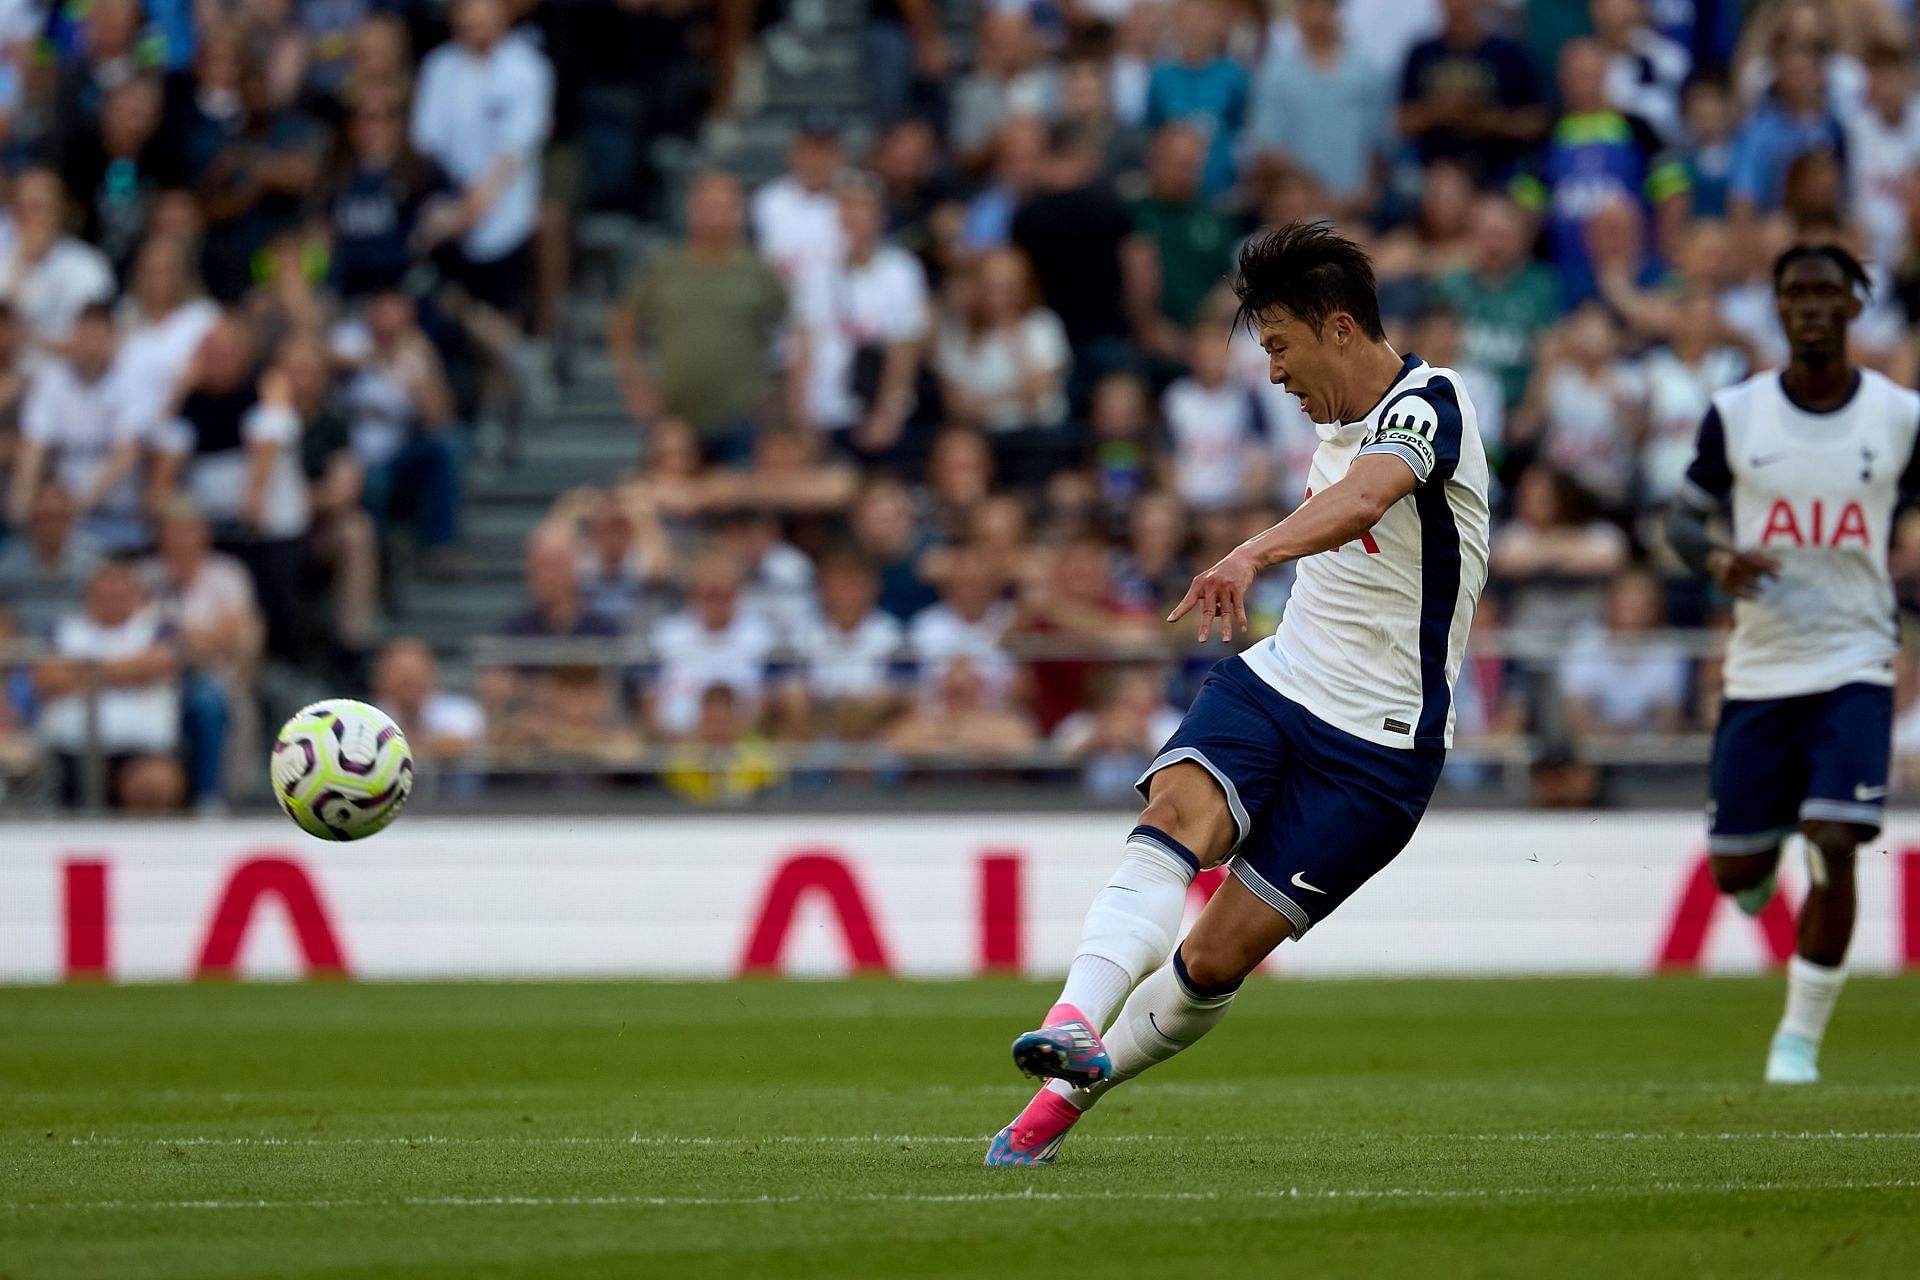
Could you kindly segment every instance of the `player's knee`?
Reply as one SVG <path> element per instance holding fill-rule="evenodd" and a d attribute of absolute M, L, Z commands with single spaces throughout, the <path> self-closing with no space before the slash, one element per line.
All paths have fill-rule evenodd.
<path fill-rule="evenodd" d="M 1809 820 L 1801 824 L 1801 833 L 1819 853 L 1830 875 L 1852 875 L 1855 851 L 1863 833 L 1861 829 L 1851 824 L 1827 820 Z"/>
<path fill-rule="evenodd" d="M 1163 790 L 1157 790 L 1140 814 L 1139 824 L 1157 828 L 1185 841 L 1185 837 L 1189 834 L 1189 820 L 1185 808 L 1175 796 Z"/>
<path fill-rule="evenodd" d="M 1149 799 L 1138 822 L 1165 831 L 1192 851 L 1204 869 L 1218 865 L 1232 848 L 1238 830 L 1218 782 L 1198 766 L 1182 762 L 1156 774 Z"/>
<path fill-rule="evenodd" d="M 1241 957 L 1224 948 L 1212 946 L 1190 937 L 1180 944 L 1177 953 L 1182 981 L 1195 993 L 1208 995 L 1230 991 L 1242 983 L 1251 970 Z"/>
<path fill-rule="evenodd" d="M 1720 892 L 1730 894 L 1754 888 L 1761 884 L 1772 870 L 1777 860 L 1777 849 L 1771 856 L 1764 854 L 1733 856 L 1715 856 L 1711 858 L 1711 867 L 1715 883 Z"/>

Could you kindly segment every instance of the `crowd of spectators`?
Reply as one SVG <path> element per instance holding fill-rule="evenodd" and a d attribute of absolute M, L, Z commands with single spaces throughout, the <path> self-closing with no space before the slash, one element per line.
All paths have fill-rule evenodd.
<path fill-rule="evenodd" d="M 678 244 L 647 263 L 617 315 L 609 344 L 646 456 L 630 481 L 563 501 L 543 535 L 576 542 L 586 577 L 623 591 L 520 633 L 628 636 L 647 664 L 606 672 L 596 715 L 616 718 L 637 744 L 741 742 L 750 764 L 706 777 L 707 795 L 754 789 L 829 744 L 883 761 L 1082 761 L 1088 786 L 1122 793 L 1206 665 L 1157 622 L 1191 572 L 1303 500 L 1317 433 L 1233 323 L 1224 281 L 1241 240 L 1262 221 L 1326 217 L 1373 248 L 1391 340 L 1465 375 L 1498 476 L 1492 585 L 1459 704 L 1463 741 L 1530 740 L 1539 801 L 1583 804 L 1606 784 L 1594 748 L 1708 728 L 1717 694 L 1711 637 L 1726 625 L 1725 601 L 1678 570 L 1657 533 L 1711 393 L 1784 358 L 1768 277 L 1776 253 L 1798 238 L 1843 241 L 1873 265 L 1874 294 L 1854 336 L 1859 360 L 1910 384 L 1920 363 L 1920 98 L 1914 97 L 1915 15 L 1895 0 L 1282 0 L 982 5 L 969 66 L 917 5 L 874 5 L 875 36 L 903 59 L 871 80 L 862 120 L 810 114 L 795 131 L 786 172 L 753 191 L 719 168 L 692 183 Z M 533 690 L 500 683 L 489 701 L 498 720 L 543 719 Z M 1261 582 L 1256 632 L 1285 608 L 1287 574 Z M 1905 538 L 1895 549 L 1903 581 L 1920 569 Z"/>
<path fill-rule="evenodd" d="M 95 0 L 16 23 L 6 152 L 15 157 L 0 246 L 0 409 L 11 419 L 0 606 L 58 654 L 15 683 L 0 727 L 35 725 L 70 791 L 85 780 L 61 728 L 82 665 L 146 727 L 108 744 L 127 804 L 211 803 L 263 675 L 284 666 L 374 690 L 427 749 L 470 770 L 555 767 L 651 779 L 700 802 L 854 775 L 885 781 L 928 769 L 1069 771 L 1098 794 L 1124 793 L 1209 662 L 1159 622 L 1192 573 L 1303 501 L 1317 432 L 1241 333 L 1224 282 L 1243 237 L 1263 222 L 1327 217 L 1372 248 L 1390 340 L 1466 377 L 1496 475 L 1492 581 L 1458 699 L 1462 742 L 1530 740 L 1538 800 L 1582 804 L 1606 785 L 1596 747 L 1710 726 L 1717 678 L 1699 640 L 1726 626 L 1725 602 L 1678 571 L 1657 534 L 1709 395 L 1785 355 L 1768 281 L 1772 258 L 1796 239 L 1844 241 L 1869 263 L 1873 294 L 1854 334 L 1857 359 L 1911 385 L 1920 369 L 1920 16 L 1908 0 L 1006 0 L 956 10 L 929 0 L 872 0 L 861 10 L 859 111 L 802 111 L 781 174 L 754 185 L 720 162 L 669 185 L 651 145 L 750 111 L 754 33 L 783 12 L 734 0 L 285 4 Z M 395 574 L 457 571 L 462 467 L 479 424 L 514 414 L 565 291 L 571 214 L 617 208 L 667 232 L 615 304 L 605 333 L 619 400 L 637 433 L 633 473 L 556 499 L 525 549 L 525 607 L 500 621 L 466 698 L 440 688 L 431 651 L 409 640 L 375 655 Z M 1902 594 L 1920 593 L 1920 531 L 1905 528 L 1893 547 Z M 1256 635 L 1283 611 L 1291 579 L 1278 571 L 1256 588 Z"/>
<path fill-rule="evenodd" d="M 70 803 L 104 798 L 135 811 L 223 808 L 259 739 L 263 713 L 317 692 L 367 688 L 383 624 L 408 582 L 457 571 L 462 468 L 482 425 L 510 423 L 525 396 L 529 362 L 563 279 L 541 260 L 545 154 L 562 96 L 527 3 L 497 0 L 418 4 L 102 0 L 47 4 L 24 0 L 0 17 L 0 631 L 11 650 L 0 733 L 10 772 L 41 748 L 53 791 Z"/>

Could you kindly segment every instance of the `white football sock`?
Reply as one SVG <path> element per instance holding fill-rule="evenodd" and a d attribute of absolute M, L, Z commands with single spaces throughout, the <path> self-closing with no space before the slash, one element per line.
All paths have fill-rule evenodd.
<path fill-rule="evenodd" d="M 1075 1089 L 1056 1079 L 1049 1085 L 1083 1110 L 1093 1105 L 1109 1089 L 1180 1053 L 1200 1039 L 1225 1017 L 1238 988 L 1205 996 L 1193 992 L 1182 978 L 1177 958 L 1149 975 L 1133 992 L 1104 1038 L 1113 1066 L 1113 1077 L 1085 1089 Z"/>
<path fill-rule="evenodd" d="M 1154 828 L 1140 826 L 1129 836 L 1123 861 L 1088 909 L 1074 963 L 1059 1000 L 1077 1006 L 1099 1030 L 1106 1027 L 1134 984 L 1166 963 L 1173 949 L 1184 915 L 1187 891 L 1198 869 L 1197 859 L 1182 844 Z"/>
<path fill-rule="evenodd" d="M 1796 954 L 1787 965 L 1788 991 L 1784 1015 L 1778 1029 L 1804 1038 L 1816 1045 L 1821 1043 L 1830 1017 L 1846 978 L 1845 965 L 1831 968 L 1816 964 Z"/>
<path fill-rule="evenodd" d="M 1074 1006 L 1090 1020 L 1096 1031 L 1101 1031 L 1107 1026 L 1135 983 L 1134 977 L 1114 962 L 1092 955 L 1080 955 L 1074 960 L 1057 1003 Z"/>

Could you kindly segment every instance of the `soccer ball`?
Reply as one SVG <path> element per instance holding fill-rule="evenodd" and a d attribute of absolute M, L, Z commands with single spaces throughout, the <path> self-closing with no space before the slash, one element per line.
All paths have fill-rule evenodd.
<path fill-rule="evenodd" d="M 283 811 L 306 832 L 321 839 L 343 841 L 356 840 L 378 833 L 397 817 L 408 799 L 414 781 L 411 750 L 396 722 L 375 706 L 348 699 L 328 699 L 307 706 L 287 721 L 278 734 L 269 765 L 273 792 Z"/>

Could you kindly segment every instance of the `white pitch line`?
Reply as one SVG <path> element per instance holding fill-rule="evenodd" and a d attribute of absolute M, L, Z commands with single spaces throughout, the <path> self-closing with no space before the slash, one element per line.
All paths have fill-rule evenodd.
<path fill-rule="evenodd" d="M 602 1196 L 415 1196 L 390 1200 L 348 1199 L 0 1202 L 0 1211 L 29 1212 L 375 1210 L 406 1208 L 668 1208 L 743 1207 L 797 1205 L 1157 1202 L 1191 1203 L 1377 1201 L 1454 1201 L 1555 1200 L 1920 1189 L 1920 1179 L 1801 1182 L 1654 1183 L 1641 1185 L 1489 1188 L 1291 1188 L 1221 1191 L 1044 1191 L 1031 1188 L 1006 1192 L 948 1193 L 877 1193 L 727 1197 L 616 1195 Z"/>
<path fill-rule="evenodd" d="M 926 1135 L 910 1134 L 721 1136 L 635 1135 L 572 1136 L 512 1135 L 468 1136 L 431 1135 L 378 1137 L 181 1136 L 146 1138 L 94 1134 L 69 1137 L 68 1146 L 241 1147 L 277 1148 L 368 1146 L 418 1147 L 457 1146 L 633 1146 L 695 1147 L 746 1145 L 921 1145 L 984 1143 L 993 1135 Z M 1655 1142 L 1920 1142 L 1920 1131 L 1775 1131 L 1643 1132 L 1388 1133 L 1377 1132 L 1247 1135 L 1092 1134 L 1076 1138 L 1077 1143 L 1131 1143 L 1194 1140 L 1215 1143 L 1270 1143 L 1278 1138 L 1325 1137 L 1373 1141 L 1507 1143 Z"/>

